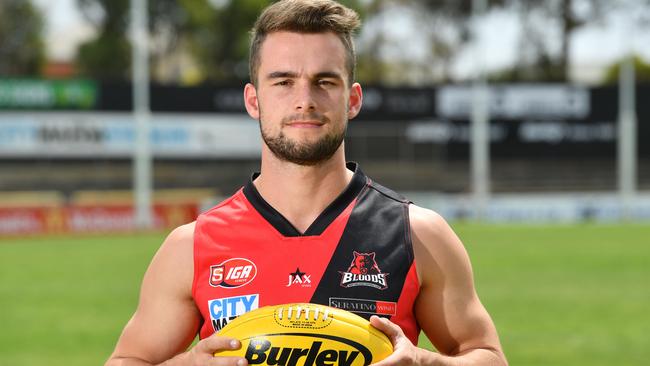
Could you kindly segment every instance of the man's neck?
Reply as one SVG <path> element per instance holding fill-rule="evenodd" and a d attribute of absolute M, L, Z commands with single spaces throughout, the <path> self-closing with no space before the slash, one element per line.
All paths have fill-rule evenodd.
<path fill-rule="evenodd" d="M 341 148 L 332 158 L 320 164 L 313 166 L 303 166 L 278 160 L 275 156 L 270 157 L 263 154 L 261 169 L 261 173 L 254 182 L 256 188 L 265 201 L 280 213 L 300 232 L 304 233 L 329 204 L 345 190 L 352 178 L 353 173 L 346 168 L 345 157 Z"/>

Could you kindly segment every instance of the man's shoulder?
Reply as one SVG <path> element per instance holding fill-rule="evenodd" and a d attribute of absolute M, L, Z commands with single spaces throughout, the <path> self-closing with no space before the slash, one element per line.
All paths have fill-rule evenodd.
<path fill-rule="evenodd" d="M 423 286 L 427 287 L 434 284 L 434 288 L 440 285 L 439 280 L 450 274 L 457 274 L 470 268 L 465 248 L 453 229 L 441 215 L 432 210 L 411 204 L 409 210 L 411 234 L 415 258 L 418 265 L 418 274 Z"/>
<path fill-rule="evenodd" d="M 418 237 L 423 238 L 439 238 L 442 236 L 448 235 L 452 230 L 446 220 L 439 214 L 433 210 L 412 204 L 409 204 L 409 220 L 412 232 Z"/>
<path fill-rule="evenodd" d="M 173 257 L 177 257 L 180 253 L 184 253 L 188 251 L 192 251 L 196 221 L 183 225 L 177 227 L 169 233 L 161 247 L 161 252 L 165 252 L 169 254 Z"/>
<path fill-rule="evenodd" d="M 176 242 L 181 242 L 192 241 L 193 239 L 196 221 L 194 221 L 177 227 L 169 234 L 168 239 Z"/>
<path fill-rule="evenodd" d="M 427 208 L 411 203 L 409 206 L 409 213 L 411 220 L 415 220 L 418 222 L 428 223 L 434 222 L 438 224 L 445 222 L 445 220 L 440 214 L 435 211 L 431 209 Z"/>

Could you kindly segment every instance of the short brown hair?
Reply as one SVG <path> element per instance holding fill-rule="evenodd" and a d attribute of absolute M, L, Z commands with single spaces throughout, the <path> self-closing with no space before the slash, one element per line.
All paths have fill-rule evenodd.
<path fill-rule="evenodd" d="M 336 34 L 342 42 L 346 50 L 346 68 L 348 72 L 348 79 L 350 86 L 354 80 L 354 72 L 356 61 L 354 46 L 352 40 L 352 34 L 360 25 L 359 15 L 355 11 L 344 6 L 333 0 L 281 0 L 267 7 L 258 18 L 251 32 L 251 42 L 249 64 L 250 82 L 257 84 L 261 46 L 267 35 L 274 32 L 283 31 L 306 33 L 317 33 L 332 32 Z"/>

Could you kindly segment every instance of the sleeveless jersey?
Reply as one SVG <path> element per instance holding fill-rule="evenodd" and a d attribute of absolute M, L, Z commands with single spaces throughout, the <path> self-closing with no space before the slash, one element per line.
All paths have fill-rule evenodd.
<path fill-rule="evenodd" d="M 263 199 L 252 183 L 255 176 L 241 189 L 228 199 L 197 217 L 194 235 L 194 276 L 192 294 L 203 319 L 199 335 L 205 338 L 218 331 L 232 319 L 258 307 L 295 302 L 311 302 L 348 310 L 368 319 L 373 314 L 386 317 L 401 327 L 408 338 L 416 345 L 420 329 L 413 314 L 413 306 L 419 290 L 409 225 L 407 200 L 368 179 L 354 163 L 349 163 L 347 168 L 355 172 L 348 186 L 319 216 L 305 232 L 301 233 Z"/>

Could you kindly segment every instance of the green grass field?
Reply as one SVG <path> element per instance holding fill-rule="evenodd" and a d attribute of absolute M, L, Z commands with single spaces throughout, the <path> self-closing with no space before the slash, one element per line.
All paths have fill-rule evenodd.
<path fill-rule="evenodd" d="M 650 356 L 650 225 L 617 225 L 529 226 L 459 224 L 453 225 L 465 243 L 472 259 L 479 294 L 497 324 L 503 345 L 511 365 L 646 365 Z M 101 365 L 110 353 L 121 329 L 135 308 L 141 278 L 151 257 L 163 239 L 165 234 L 139 234 L 134 235 L 15 238 L 0 238 L 0 366 L 76 366 Z"/>

